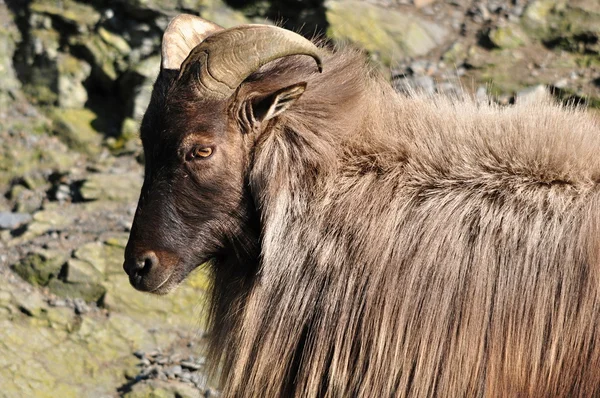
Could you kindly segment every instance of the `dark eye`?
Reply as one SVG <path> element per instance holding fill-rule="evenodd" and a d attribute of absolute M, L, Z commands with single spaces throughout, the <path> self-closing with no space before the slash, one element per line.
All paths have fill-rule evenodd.
<path fill-rule="evenodd" d="M 197 146 L 193 148 L 186 154 L 185 159 L 186 161 L 190 161 L 194 159 L 204 159 L 208 158 L 213 154 L 214 150 L 212 147 L 208 146 Z"/>

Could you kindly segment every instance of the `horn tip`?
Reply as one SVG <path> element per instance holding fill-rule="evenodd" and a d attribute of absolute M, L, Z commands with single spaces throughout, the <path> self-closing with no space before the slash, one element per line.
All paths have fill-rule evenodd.
<path fill-rule="evenodd" d="M 321 61 L 320 57 L 314 57 L 315 60 L 317 65 L 318 72 L 321 73 L 323 72 L 323 68 L 322 59 Z"/>

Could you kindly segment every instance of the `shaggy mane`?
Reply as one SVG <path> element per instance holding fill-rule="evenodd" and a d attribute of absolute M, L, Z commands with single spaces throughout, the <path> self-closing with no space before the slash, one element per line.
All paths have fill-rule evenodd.
<path fill-rule="evenodd" d="M 517 105 L 507 108 L 439 97 L 401 96 L 353 50 L 338 50 L 324 57 L 324 72 L 318 75 L 308 57 L 291 57 L 268 64 L 248 79 L 247 85 L 280 87 L 305 80 L 308 90 L 289 111 L 274 120 L 256 142 L 248 183 L 260 222 L 260 255 L 214 263 L 215 282 L 211 321 L 213 330 L 212 359 L 223 373 L 224 397 L 325 397 L 600 396 L 600 125 L 582 110 L 546 103 Z"/>

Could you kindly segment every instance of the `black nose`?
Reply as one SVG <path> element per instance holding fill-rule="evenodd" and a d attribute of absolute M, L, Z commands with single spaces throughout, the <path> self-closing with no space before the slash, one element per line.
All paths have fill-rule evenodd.
<path fill-rule="evenodd" d="M 146 251 L 137 256 L 128 259 L 124 262 L 123 267 L 125 271 L 129 276 L 132 282 L 139 282 L 141 278 L 150 273 L 152 269 L 156 268 L 159 264 L 159 260 L 156 254 L 152 251 Z"/>

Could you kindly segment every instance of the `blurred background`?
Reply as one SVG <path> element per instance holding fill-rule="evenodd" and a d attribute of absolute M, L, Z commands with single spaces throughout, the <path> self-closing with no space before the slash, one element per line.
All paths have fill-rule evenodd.
<path fill-rule="evenodd" d="M 277 23 L 306 35 L 362 48 L 367 56 L 400 92 L 413 89 L 459 97 L 466 95 L 505 104 L 552 96 L 558 101 L 587 105 L 593 113 L 600 110 L 600 1 L 596 0 L 228 0 L 0 0 L 0 397 L 199 397 L 219 395 L 203 372 L 203 308 L 207 279 L 203 269 L 198 270 L 176 293 L 163 299 L 139 293 L 131 288 L 120 264 L 142 181 L 143 156 L 137 130 L 159 68 L 159 51 L 162 32 L 171 18 L 181 12 L 195 13 L 226 27 L 244 23 Z"/>

